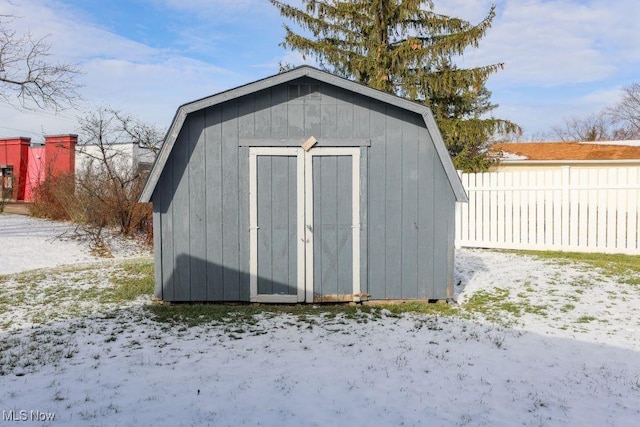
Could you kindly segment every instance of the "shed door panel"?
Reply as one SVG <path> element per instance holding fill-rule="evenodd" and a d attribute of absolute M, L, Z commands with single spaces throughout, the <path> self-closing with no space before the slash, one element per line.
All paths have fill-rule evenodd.
<path fill-rule="evenodd" d="M 352 156 L 313 156 L 313 162 L 313 269 L 314 301 L 338 301 L 351 300 L 353 293 L 353 242 L 352 227 L 353 223 L 352 206 L 353 188 L 352 177 Z"/>
<path fill-rule="evenodd" d="M 305 296 L 304 279 L 304 161 L 301 149 L 288 147 L 277 148 L 265 147 L 253 147 L 250 151 L 249 169 L 250 174 L 249 185 L 250 201 L 249 205 L 250 225 L 250 300 L 254 302 L 294 303 L 304 301 Z"/>
<path fill-rule="evenodd" d="M 296 244 L 297 222 L 296 214 L 297 208 L 296 204 L 297 186 L 296 157 L 286 156 L 257 156 L 257 204 L 258 228 L 257 232 L 258 242 L 258 274 L 257 291 L 258 295 L 297 295 L 297 255 Z"/>

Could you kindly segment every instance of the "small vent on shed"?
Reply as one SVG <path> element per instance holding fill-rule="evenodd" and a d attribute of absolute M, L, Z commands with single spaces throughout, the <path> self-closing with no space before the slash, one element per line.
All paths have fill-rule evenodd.
<path fill-rule="evenodd" d="M 320 98 L 320 90 L 318 84 L 300 84 L 298 85 L 289 85 L 289 99 L 293 99 L 301 97 L 314 98 Z"/>

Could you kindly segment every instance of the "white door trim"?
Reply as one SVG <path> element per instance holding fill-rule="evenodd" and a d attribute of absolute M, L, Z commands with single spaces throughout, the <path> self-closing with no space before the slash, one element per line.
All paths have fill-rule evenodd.
<path fill-rule="evenodd" d="M 352 282 L 354 296 L 361 293 L 360 274 L 360 147 L 322 147 L 312 148 L 308 153 L 298 147 L 249 147 L 249 222 L 250 302 L 280 303 L 313 302 L 314 289 L 313 284 L 313 173 L 312 168 L 313 156 L 352 156 L 352 229 L 353 261 Z M 296 195 L 297 211 L 297 295 L 258 295 L 258 239 L 257 184 L 257 156 L 296 156 L 297 160 Z"/>
<path fill-rule="evenodd" d="M 305 177 L 304 181 L 305 187 L 305 214 L 306 221 L 305 228 L 306 236 L 305 240 L 308 254 L 305 259 L 306 291 L 306 302 L 313 302 L 314 298 L 313 261 L 313 175 L 312 164 L 313 156 L 352 156 L 352 233 L 353 257 L 352 264 L 353 268 L 352 275 L 353 295 L 361 294 L 360 273 L 360 147 L 318 147 L 304 153 L 305 161 Z"/>
<path fill-rule="evenodd" d="M 303 302 L 305 297 L 304 264 L 305 253 L 304 232 L 304 152 L 301 148 L 293 147 L 250 147 L 249 152 L 249 228 L 250 292 L 250 302 L 281 303 L 290 303 Z M 297 214 L 297 295 L 258 295 L 258 255 L 258 233 L 257 196 L 257 156 L 296 156 L 297 160 L 296 194 Z"/>

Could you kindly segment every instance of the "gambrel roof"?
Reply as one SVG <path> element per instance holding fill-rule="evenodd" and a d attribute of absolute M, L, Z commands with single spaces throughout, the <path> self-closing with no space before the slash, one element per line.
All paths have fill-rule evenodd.
<path fill-rule="evenodd" d="M 165 138 L 165 141 L 159 153 L 140 197 L 139 202 L 149 202 L 186 118 L 188 114 L 195 112 L 244 96 L 301 78 L 306 77 L 356 93 L 421 115 L 428 131 L 434 143 L 437 154 L 446 174 L 457 201 L 467 201 L 467 196 L 452 162 L 434 118 L 429 108 L 424 105 L 390 94 L 369 87 L 306 65 L 300 67 L 204 98 L 183 105 L 179 107 Z"/>

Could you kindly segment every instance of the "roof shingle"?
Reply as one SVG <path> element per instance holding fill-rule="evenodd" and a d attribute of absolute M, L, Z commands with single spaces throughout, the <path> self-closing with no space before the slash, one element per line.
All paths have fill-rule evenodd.
<path fill-rule="evenodd" d="M 611 143 L 604 144 L 573 142 L 532 142 L 530 143 L 498 143 L 493 145 L 491 150 L 496 153 L 504 152 L 513 154 L 524 157 L 528 160 L 621 160 L 640 159 L 640 146 L 628 145 L 615 145 Z"/>

